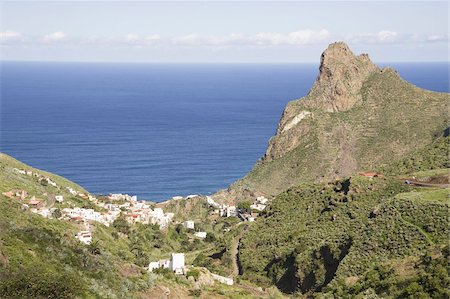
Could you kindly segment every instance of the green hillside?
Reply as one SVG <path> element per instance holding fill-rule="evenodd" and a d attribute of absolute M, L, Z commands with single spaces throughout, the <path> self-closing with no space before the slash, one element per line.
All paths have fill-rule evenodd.
<path fill-rule="evenodd" d="M 447 298 L 450 294 L 447 288 L 450 282 L 448 265 L 449 251 L 448 245 L 449 239 L 448 214 L 450 206 L 450 189 L 407 186 L 399 177 L 406 178 L 416 177 L 418 181 L 437 182 L 439 187 L 448 186 L 450 169 L 444 168 L 448 163 L 448 150 L 449 138 L 440 138 L 430 145 L 386 167 L 388 177 L 368 178 L 356 175 L 329 183 L 302 184 L 278 195 L 273 201 L 270 207 L 241 240 L 240 259 L 243 270 L 243 277 L 262 284 L 275 284 L 285 292 L 318 297 L 326 295 L 342 298 L 364 297 L 371 294 L 391 298 Z"/>
<path fill-rule="evenodd" d="M 276 134 L 270 141 L 266 154 L 243 179 L 236 182 L 227 190 L 217 195 L 217 197 L 242 199 L 252 193 L 261 193 L 267 196 L 274 196 L 290 187 L 306 182 L 328 181 L 349 176 L 355 172 L 373 170 L 400 159 L 429 144 L 438 136 L 442 136 L 450 121 L 448 112 L 449 94 L 433 92 L 421 89 L 403 80 L 396 71 L 390 68 L 379 69 L 365 55 L 355 56 L 344 43 L 334 43 L 322 55 L 319 77 L 307 97 L 289 103 L 282 115 Z"/>
<path fill-rule="evenodd" d="M 197 198 L 191 202 L 183 201 L 188 205 L 194 207 L 189 218 L 197 220 L 197 228 L 208 232 L 209 236 L 205 241 L 201 241 L 180 224 L 173 224 L 163 231 L 156 225 L 128 224 L 122 216 L 109 227 L 97 222 L 90 223 L 94 241 L 89 245 L 83 244 L 74 238 L 78 231 L 85 229 L 82 224 L 67 220 L 46 218 L 32 212 L 23 205 L 32 196 L 41 199 L 47 208 L 82 207 L 102 210 L 83 196 L 71 194 L 66 187 L 70 187 L 81 193 L 88 194 L 83 188 L 61 177 L 30 167 L 5 154 L 0 155 L 0 299 L 34 298 L 158 298 L 168 293 L 172 294 L 170 298 L 185 298 L 189 297 L 210 298 L 254 298 L 260 296 L 278 298 L 284 297 L 275 287 L 260 291 L 243 280 L 235 286 L 227 286 L 214 282 L 204 267 L 218 274 L 229 275 L 231 271 L 229 248 L 232 240 L 239 230 L 237 218 L 209 220 L 198 218 L 209 213 L 204 206 L 204 198 Z M 197 266 L 192 273 L 197 280 L 175 275 L 169 271 L 162 271 L 158 273 L 147 273 L 148 262 L 170 257 L 173 252 L 186 252 L 186 264 Z M 177 222 L 185 220 L 184 207 L 169 202 L 169 206 L 163 208 L 180 213 L 175 218 Z M 1 194 L 12 190 L 25 190 L 28 194 L 24 201 Z M 41 177 L 49 177 L 58 187 L 42 182 Z M 54 202 L 54 195 L 63 195 L 65 199 L 63 203 Z M 31 175 L 23 174 L 17 170 L 33 171 Z M 199 214 L 196 207 L 201 208 Z"/>
<path fill-rule="evenodd" d="M 88 194 L 86 190 L 78 185 L 60 176 L 44 171 L 31 167 L 5 154 L 0 153 L 0 188 L 3 192 L 4 190 L 8 191 L 13 189 L 26 190 L 33 194 L 46 197 L 49 195 L 62 195 L 66 197 L 73 197 L 66 187 L 69 187 L 81 193 Z M 20 174 L 17 170 L 23 170 L 30 171 L 41 176 L 48 177 L 58 185 L 58 187 L 54 187 L 50 185 L 46 184 L 45 185 L 39 182 L 39 177 L 33 175 L 29 176 L 25 174 Z M 48 195 L 43 195 L 45 193 Z"/>

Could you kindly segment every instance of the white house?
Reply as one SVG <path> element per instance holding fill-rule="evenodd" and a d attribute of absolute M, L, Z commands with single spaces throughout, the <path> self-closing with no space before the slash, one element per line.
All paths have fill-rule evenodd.
<path fill-rule="evenodd" d="M 173 271 L 177 274 L 183 274 L 183 273 L 185 269 L 185 257 L 184 253 L 172 253 L 171 258 L 171 260 L 160 260 L 157 262 L 150 262 L 148 267 L 148 271 L 153 271 L 154 269 L 161 268 L 169 269 Z"/>
<path fill-rule="evenodd" d="M 160 266 L 159 262 L 150 262 L 148 267 L 148 271 L 151 272 L 156 269 L 160 268 Z"/>
<path fill-rule="evenodd" d="M 171 267 L 171 261 L 169 260 L 159 260 L 159 267 L 162 268 L 166 268 L 170 269 Z"/>
<path fill-rule="evenodd" d="M 207 199 L 207 203 L 211 206 L 215 208 L 220 208 L 220 205 L 213 200 L 211 196 L 207 196 L 206 199 Z"/>
<path fill-rule="evenodd" d="M 78 192 L 72 188 L 70 187 L 66 187 L 69 192 L 73 195 L 77 195 Z"/>
<path fill-rule="evenodd" d="M 237 215 L 237 210 L 235 206 L 228 206 L 226 210 L 226 217 L 236 217 Z"/>
<path fill-rule="evenodd" d="M 258 203 L 257 204 L 253 204 L 249 207 L 252 209 L 258 210 L 259 211 L 263 211 L 266 207 L 266 205 Z"/>
<path fill-rule="evenodd" d="M 153 211 L 152 216 L 155 218 L 162 218 L 164 215 L 164 213 L 162 209 L 160 208 L 155 208 Z"/>
<path fill-rule="evenodd" d="M 206 238 L 207 234 L 207 233 L 202 231 L 200 232 L 196 232 L 194 235 L 199 238 L 204 239 Z"/>
<path fill-rule="evenodd" d="M 195 228 L 195 224 L 194 221 L 190 220 L 188 220 L 183 223 L 183 224 L 186 228 L 190 229 L 194 229 Z"/>
<path fill-rule="evenodd" d="M 268 200 L 267 198 L 263 196 L 258 196 L 256 200 L 260 203 L 264 205 L 267 204 Z"/>
<path fill-rule="evenodd" d="M 55 198 L 56 201 L 60 203 L 62 203 L 64 201 L 64 197 L 61 195 L 56 195 Z"/>
<path fill-rule="evenodd" d="M 183 274 L 183 273 L 185 266 L 185 257 L 184 253 L 172 253 L 171 268 L 171 270 L 175 272 L 177 274 Z"/>
<path fill-rule="evenodd" d="M 82 242 L 86 244 L 90 244 L 92 241 L 92 236 L 90 232 L 88 231 L 80 231 L 76 236 L 77 239 Z"/>

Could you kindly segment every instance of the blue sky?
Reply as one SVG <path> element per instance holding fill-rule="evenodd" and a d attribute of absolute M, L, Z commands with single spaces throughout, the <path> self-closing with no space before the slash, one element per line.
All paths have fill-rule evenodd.
<path fill-rule="evenodd" d="M 448 20 L 449 11 L 448 2 L 386 2 L 364 1 L 344 2 L 340 1 L 326 2 L 271 2 L 267 1 L 235 2 L 129 2 L 110 1 L 88 2 L 1 1 L 0 46 L 2 60 L 67 61 L 162 62 L 233 62 L 262 63 L 317 62 L 323 49 L 331 42 L 341 40 L 347 42 L 356 53 L 367 52 L 376 61 L 382 62 L 399 61 L 448 61 L 449 45 Z"/>

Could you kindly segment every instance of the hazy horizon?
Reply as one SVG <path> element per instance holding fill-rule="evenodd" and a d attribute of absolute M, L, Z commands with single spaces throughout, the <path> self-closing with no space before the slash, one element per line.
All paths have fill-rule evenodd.
<path fill-rule="evenodd" d="M 1 3 L 0 39 L 1 59 L 19 61 L 70 61 L 93 62 L 234 63 L 317 63 L 321 52 L 332 42 L 345 41 L 355 53 L 370 53 L 372 60 L 378 62 L 448 61 L 449 38 L 448 27 L 448 2 L 383 2 L 367 1 L 361 2 L 325 1 L 311 2 L 152 2 L 31 2 L 10 1 Z"/>

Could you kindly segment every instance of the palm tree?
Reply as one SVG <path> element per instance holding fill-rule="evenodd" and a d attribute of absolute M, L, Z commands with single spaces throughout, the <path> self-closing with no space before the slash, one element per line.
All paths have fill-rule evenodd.
<path fill-rule="evenodd" d="M 88 249 L 91 254 L 97 255 L 101 254 L 101 250 L 99 245 L 99 241 L 98 240 L 94 240 L 88 245 Z"/>

